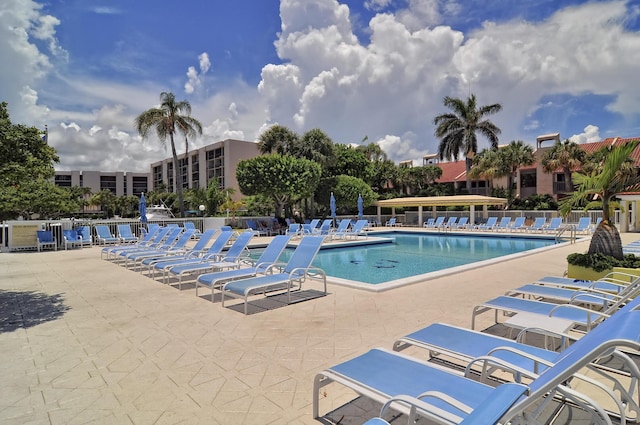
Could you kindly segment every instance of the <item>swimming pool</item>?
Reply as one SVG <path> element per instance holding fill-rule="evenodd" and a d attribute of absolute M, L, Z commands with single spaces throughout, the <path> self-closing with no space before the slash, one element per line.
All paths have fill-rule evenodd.
<path fill-rule="evenodd" d="M 372 235 L 378 238 L 391 238 L 395 242 L 382 244 L 346 247 L 324 248 L 318 254 L 313 264 L 323 269 L 334 281 L 371 287 L 384 285 L 404 279 L 419 276 L 424 281 L 423 275 L 435 272 L 455 272 L 459 267 L 474 264 L 481 265 L 488 260 L 556 245 L 554 238 L 539 238 L 465 235 L 422 233 L 385 232 Z M 292 251 L 288 250 L 283 253 L 282 261 L 286 261 Z"/>

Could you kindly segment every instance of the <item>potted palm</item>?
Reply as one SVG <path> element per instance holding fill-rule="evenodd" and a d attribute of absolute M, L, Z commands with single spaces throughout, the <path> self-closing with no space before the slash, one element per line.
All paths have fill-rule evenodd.
<path fill-rule="evenodd" d="M 619 265 L 624 259 L 620 235 L 612 219 L 614 209 L 619 205 L 615 200 L 615 195 L 640 182 L 630 158 L 631 154 L 640 142 L 637 140 L 613 147 L 603 156 L 601 161 L 591 165 L 592 170 L 589 174 L 577 172 L 572 174 L 572 179 L 576 186 L 575 192 L 560 202 L 560 210 L 562 215 L 566 216 L 576 205 L 584 205 L 584 210 L 602 208 L 602 219 L 592 236 L 587 254 L 573 254 L 568 257 L 569 266 L 569 276 L 576 278 L 594 278 L 583 276 L 571 276 L 573 266 L 581 266 L 597 264 L 601 267 L 606 261 L 610 261 L 612 266 Z M 600 275 L 606 274 L 610 269 L 600 270 Z"/>

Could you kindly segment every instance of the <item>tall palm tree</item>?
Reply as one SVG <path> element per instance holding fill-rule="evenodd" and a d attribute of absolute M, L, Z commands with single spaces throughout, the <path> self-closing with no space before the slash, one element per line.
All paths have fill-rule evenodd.
<path fill-rule="evenodd" d="M 545 172 L 552 173 L 558 169 L 562 169 L 564 175 L 565 187 L 565 192 L 573 192 L 572 171 L 581 167 L 585 160 L 586 152 L 576 143 L 567 139 L 563 142 L 557 141 L 554 146 L 543 154 L 541 161 L 542 166 Z"/>
<path fill-rule="evenodd" d="M 472 158 L 473 165 L 468 174 L 469 178 L 476 179 L 486 179 L 489 183 L 489 189 L 493 190 L 493 179 L 505 176 L 506 170 L 501 153 L 497 150 L 489 149 L 484 149 Z"/>
<path fill-rule="evenodd" d="M 560 212 L 566 216 L 574 206 L 587 203 L 585 209 L 601 207 L 603 219 L 593 235 L 589 247 L 588 254 L 600 253 L 612 256 L 619 259 L 623 258 L 622 244 L 619 233 L 611 219 L 613 212 L 613 199 L 615 195 L 640 182 L 640 178 L 633 169 L 623 166 L 640 142 L 636 140 L 613 148 L 607 155 L 598 171 L 588 175 L 576 172 L 572 176 L 577 186 L 576 190 L 568 197 L 562 200 L 560 204 Z"/>
<path fill-rule="evenodd" d="M 453 112 L 437 115 L 433 122 L 436 127 L 435 134 L 441 141 L 439 147 L 439 159 L 457 160 L 461 153 L 465 155 L 466 161 L 466 179 L 467 189 L 470 189 L 470 178 L 469 174 L 473 157 L 478 152 L 477 132 L 489 140 L 492 149 L 496 149 L 498 145 L 498 137 L 501 131 L 494 123 L 484 118 L 488 115 L 494 114 L 502 110 L 502 105 L 494 104 L 478 107 L 475 94 L 471 94 L 466 101 L 448 96 L 444 98 L 443 104 Z"/>
<path fill-rule="evenodd" d="M 138 132 L 144 140 L 154 129 L 160 141 L 165 144 L 168 136 L 170 142 L 173 160 L 173 169 L 177 176 L 180 176 L 179 163 L 174 140 L 174 133 L 181 133 L 186 137 L 194 137 L 202 134 L 202 125 L 198 120 L 190 116 L 191 112 L 191 105 L 187 100 L 176 101 L 174 93 L 169 92 L 162 92 L 160 95 L 161 102 L 160 107 L 152 108 L 142 113 L 135 118 L 135 125 Z M 178 197 L 181 217 L 184 217 L 185 208 L 184 204 L 182 182 L 178 178 L 174 179 L 176 192 Z"/>

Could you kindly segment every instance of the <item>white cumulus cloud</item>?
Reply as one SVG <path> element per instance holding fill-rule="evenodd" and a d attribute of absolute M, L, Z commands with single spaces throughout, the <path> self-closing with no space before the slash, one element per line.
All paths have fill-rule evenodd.
<path fill-rule="evenodd" d="M 599 127 L 592 125 L 588 125 L 584 128 L 584 132 L 579 134 L 575 134 L 570 137 L 569 136 L 569 140 L 580 144 L 584 143 L 588 143 L 599 142 L 601 139 L 599 132 Z"/>

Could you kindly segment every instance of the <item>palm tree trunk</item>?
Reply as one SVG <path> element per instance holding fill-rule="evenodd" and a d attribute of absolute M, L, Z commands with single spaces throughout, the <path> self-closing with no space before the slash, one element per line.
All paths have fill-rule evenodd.
<path fill-rule="evenodd" d="M 592 237 L 589 247 L 588 254 L 603 253 L 601 254 L 610 255 L 618 259 L 623 259 L 623 252 L 621 239 L 618 231 L 614 224 L 612 224 L 607 221 L 603 220 L 598 226 Z"/>
<path fill-rule="evenodd" d="M 174 142 L 173 133 L 170 133 L 170 139 L 173 159 L 174 167 L 173 165 L 175 176 L 174 181 L 175 187 L 179 202 L 180 216 L 182 219 L 186 215 L 184 214 L 185 210 L 184 204 L 182 184 L 179 180 L 180 174 L 179 166 L 179 162 Z"/>
<path fill-rule="evenodd" d="M 465 172 L 466 182 L 466 189 L 468 194 L 471 194 L 471 182 L 469 174 L 473 162 L 472 158 L 466 157 L 465 160 L 466 174 Z"/>

